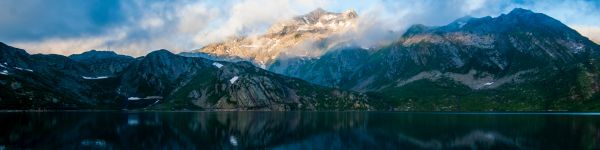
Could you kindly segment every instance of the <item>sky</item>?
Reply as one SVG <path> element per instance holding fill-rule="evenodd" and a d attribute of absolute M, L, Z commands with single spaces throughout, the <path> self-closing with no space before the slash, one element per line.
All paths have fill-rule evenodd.
<path fill-rule="evenodd" d="M 365 27 L 385 31 L 401 31 L 414 24 L 423 24 L 433 26 L 447 24 L 458 18 L 468 15 L 474 17 L 497 16 L 518 7 L 546 14 L 566 24 L 596 42 L 600 44 L 600 1 L 594 0 L 585 1 L 581 0 L 256 0 L 90 0 L 0 0 L 0 6 L 4 6 L 0 11 L 0 41 L 26 50 L 30 53 L 50 53 L 67 55 L 84 52 L 92 49 L 101 50 L 110 50 L 133 56 L 141 56 L 158 49 L 167 49 L 174 52 L 180 52 L 198 49 L 205 45 L 225 40 L 232 37 L 260 35 L 266 31 L 271 24 L 307 13 L 317 8 L 322 8 L 328 11 L 337 12 L 353 9 L 359 14 L 359 21 L 370 25 Z"/>

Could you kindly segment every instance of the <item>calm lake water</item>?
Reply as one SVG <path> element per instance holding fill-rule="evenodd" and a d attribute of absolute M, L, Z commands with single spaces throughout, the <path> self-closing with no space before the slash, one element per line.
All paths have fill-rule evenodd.
<path fill-rule="evenodd" d="M 371 112 L 1 112 L 0 117 L 0 149 L 181 149 L 544 149 L 600 149 L 600 115 L 596 114 L 475 114 Z"/>

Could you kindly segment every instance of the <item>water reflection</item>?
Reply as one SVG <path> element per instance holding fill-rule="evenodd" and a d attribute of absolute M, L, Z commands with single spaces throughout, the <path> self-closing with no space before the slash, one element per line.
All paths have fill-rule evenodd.
<path fill-rule="evenodd" d="M 155 149 L 365 149 L 596 149 L 600 148 L 600 116 L 559 115 L 541 115 L 441 114 L 365 112 L 152 112 L 45 112 L 43 113 L 0 113 L 1 126 L 0 131 L 0 148 L 5 149 Z"/>

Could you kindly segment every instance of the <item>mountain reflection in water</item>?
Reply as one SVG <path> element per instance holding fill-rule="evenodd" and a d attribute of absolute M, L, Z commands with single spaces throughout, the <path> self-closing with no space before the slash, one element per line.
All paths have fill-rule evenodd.
<path fill-rule="evenodd" d="M 0 133 L 0 149 L 173 149 L 384 149 L 596 149 L 600 148 L 600 116 L 592 115 L 555 115 L 489 114 L 400 113 L 384 112 L 17 112 L 0 113 L 1 126 Z"/>

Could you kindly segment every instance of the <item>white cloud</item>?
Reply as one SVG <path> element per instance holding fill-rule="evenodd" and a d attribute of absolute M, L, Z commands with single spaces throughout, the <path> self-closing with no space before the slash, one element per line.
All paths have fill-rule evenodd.
<path fill-rule="evenodd" d="M 396 38 L 399 33 L 413 24 L 438 25 L 444 25 L 462 16 L 469 15 L 476 17 L 491 16 L 496 16 L 502 13 L 506 13 L 516 7 L 520 7 L 547 14 L 578 30 L 582 34 L 598 42 L 598 28 L 600 28 L 600 10 L 594 1 L 572 1 L 566 0 L 526 1 L 522 3 L 500 0 L 454 0 L 442 1 L 432 0 L 414 1 L 410 0 L 402 1 L 376 1 L 347 0 L 341 1 L 309 0 L 245 0 L 223 1 L 150 1 L 138 0 L 134 1 L 121 1 L 126 23 L 112 26 L 104 32 L 99 34 L 89 34 L 83 33 L 78 36 L 61 36 L 45 38 L 41 40 L 19 41 L 12 41 L 7 43 L 25 49 L 32 53 L 48 53 L 69 54 L 78 53 L 92 49 L 109 49 L 125 54 L 140 56 L 157 49 L 168 49 L 174 52 L 178 52 L 197 49 L 207 44 L 224 40 L 233 36 L 251 36 L 263 33 L 273 23 L 299 15 L 304 14 L 319 7 L 332 11 L 340 12 L 349 9 L 355 9 L 359 14 L 359 31 L 354 35 L 361 43 L 367 45 Z M 390 31 L 395 31 L 396 36 L 390 35 Z"/>

